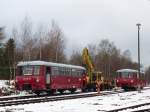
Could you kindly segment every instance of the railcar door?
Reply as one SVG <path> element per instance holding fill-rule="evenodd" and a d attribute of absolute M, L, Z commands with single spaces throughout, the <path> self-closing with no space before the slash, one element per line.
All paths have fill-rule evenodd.
<path fill-rule="evenodd" d="M 46 84 L 49 85 L 51 81 L 51 67 L 48 67 L 47 65 L 46 70 L 45 74 L 46 73 L 45 75 L 46 77 Z"/>

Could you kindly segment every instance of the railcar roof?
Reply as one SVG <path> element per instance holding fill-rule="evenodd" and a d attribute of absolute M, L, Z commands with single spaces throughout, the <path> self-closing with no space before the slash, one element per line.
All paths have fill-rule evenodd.
<path fill-rule="evenodd" d="M 85 70 L 85 68 L 81 66 L 72 65 L 68 64 L 57 63 L 42 61 L 23 61 L 21 62 L 20 62 L 16 65 L 19 66 L 32 65 L 39 65 L 52 66 L 66 67 L 71 68 L 81 69 Z"/>
<path fill-rule="evenodd" d="M 117 70 L 117 72 L 127 72 L 138 73 L 138 70 L 130 69 L 119 69 L 121 70 Z M 142 70 L 141 73 L 144 73 Z"/>

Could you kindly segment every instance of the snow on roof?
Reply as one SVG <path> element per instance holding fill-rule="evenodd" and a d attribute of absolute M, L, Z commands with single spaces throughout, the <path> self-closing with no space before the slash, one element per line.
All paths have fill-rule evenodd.
<path fill-rule="evenodd" d="M 85 70 L 85 68 L 81 66 L 72 65 L 68 64 L 57 63 L 42 61 L 23 61 L 21 62 L 20 62 L 16 65 L 19 66 L 32 65 L 39 65 L 52 66 L 65 67 L 72 68 L 81 69 Z"/>
<path fill-rule="evenodd" d="M 133 73 L 138 73 L 138 70 L 130 69 L 119 69 L 121 70 L 117 70 L 117 72 L 133 72 L 131 73 L 135 72 Z M 142 70 L 141 73 L 144 73 Z"/>

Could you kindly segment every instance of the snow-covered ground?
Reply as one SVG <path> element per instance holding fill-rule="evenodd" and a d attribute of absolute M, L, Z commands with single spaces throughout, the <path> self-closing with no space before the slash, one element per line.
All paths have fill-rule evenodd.
<path fill-rule="evenodd" d="M 74 99 L 70 100 L 66 100 L 49 102 L 32 104 L 28 104 L 15 106 L 1 107 L 0 108 L 0 112 L 7 112 L 5 111 L 14 112 L 101 112 L 118 108 L 125 107 L 133 105 L 136 105 L 141 103 L 150 102 L 150 90 L 142 90 L 141 94 L 136 91 L 132 92 L 120 93 L 111 95 L 99 96 L 87 98 Z M 8 86 L 4 83 L 7 81 L 0 81 L 0 87 L 4 87 Z"/>
<path fill-rule="evenodd" d="M 28 104 L 15 106 L 4 107 L 0 107 L 0 112 L 6 112 L 4 111 L 15 112 L 98 112 L 110 110 L 123 107 L 134 105 L 146 102 L 150 102 L 150 90 L 144 90 L 140 93 L 136 92 L 138 91 L 124 93 L 114 94 L 113 95 L 99 96 L 87 98 L 83 98 L 70 100 L 66 100 L 49 102 L 32 104 Z"/>
<path fill-rule="evenodd" d="M 0 80 L 0 88 L 4 87 L 8 87 L 8 85 L 6 83 L 9 81 L 7 80 Z"/>

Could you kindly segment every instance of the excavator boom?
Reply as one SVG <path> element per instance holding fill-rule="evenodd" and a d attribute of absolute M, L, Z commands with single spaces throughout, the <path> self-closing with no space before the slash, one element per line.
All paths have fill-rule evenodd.
<path fill-rule="evenodd" d="M 90 56 L 87 48 L 84 48 L 83 51 L 82 55 L 83 61 L 83 65 L 86 67 L 87 71 L 89 81 L 88 79 L 88 81 L 91 82 L 92 80 L 92 74 L 94 71 L 94 67 L 92 63 L 92 60 Z"/>

